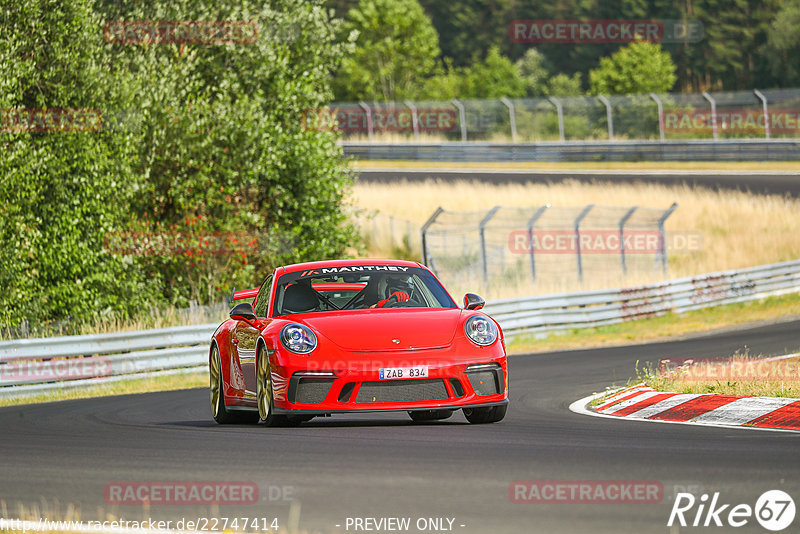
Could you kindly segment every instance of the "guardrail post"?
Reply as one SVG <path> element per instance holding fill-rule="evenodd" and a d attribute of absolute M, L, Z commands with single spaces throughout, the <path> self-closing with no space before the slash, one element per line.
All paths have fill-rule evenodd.
<path fill-rule="evenodd" d="M 613 140 L 614 137 L 613 126 L 612 108 L 609 100 L 606 96 L 602 95 L 598 95 L 598 99 L 602 101 L 606 107 L 607 123 L 609 140 Z"/>
<path fill-rule="evenodd" d="M 560 141 L 565 142 L 564 120 L 563 113 L 563 108 L 561 102 L 556 98 L 551 96 L 547 98 L 556 107 L 558 119 Z"/>
<path fill-rule="evenodd" d="M 768 110 L 768 102 L 766 96 L 762 92 L 757 89 L 754 89 L 754 93 L 756 97 L 760 99 L 762 103 L 764 121 L 765 133 L 765 139 L 770 139 L 770 126 Z"/>
<path fill-rule="evenodd" d="M 515 116 L 515 108 L 513 104 L 509 99 L 505 97 L 501 97 L 500 100 L 507 107 L 509 111 L 510 124 L 512 140 L 512 144 L 517 142 L 517 130 Z"/>
<path fill-rule="evenodd" d="M 405 100 L 404 103 L 412 112 L 412 124 L 415 140 L 419 142 L 419 133 L 418 116 L 416 108 L 413 103 L 409 100 Z"/>
<path fill-rule="evenodd" d="M 667 264 L 667 256 L 665 236 L 664 223 L 667 218 L 673 213 L 678 206 L 678 203 L 673 203 L 658 220 L 659 242 L 659 254 L 662 266 L 662 272 L 666 274 L 668 265 Z"/>
<path fill-rule="evenodd" d="M 444 210 L 439 206 L 435 211 L 421 228 L 421 251 L 422 261 L 423 265 L 428 265 L 429 260 L 429 256 L 427 248 L 427 232 L 429 228 L 435 221 L 438 217 Z"/>
<path fill-rule="evenodd" d="M 488 269 L 485 240 L 485 226 L 495 214 L 499 210 L 500 206 L 494 206 L 481 221 L 479 224 L 479 229 L 482 265 L 482 270 L 484 289 L 488 289 Z"/>
<path fill-rule="evenodd" d="M 706 91 L 703 91 L 702 96 L 710 103 L 711 107 L 711 118 L 712 124 L 713 138 L 715 141 L 718 140 L 718 131 L 716 109 L 716 103 L 712 96 Z"/>
<path fill-rule="evenodd" d="M 528 221 L 527 226 L 530 263 L 532 280 L 535 284 L 536 276 L 535 259 L 533 241 L 533 229 L 535 224 L 538 220 L 551 205 L 549 203 L 540 207 Z"/>
<path fill-rule="evenodd" d="M 583 275 L 581 251 L 580 236 L 580 223 L 594 206 L 594 204 L 590 204 L 584 208 L 584 209 L 575 220 L 574 224 L 574 228 L 576 240 L 576 254 L 579 282 L 583 282 Z"/>
<path fill-rule="evenodd" d="M 658 116 L 659 130 L 660 141 L 665 142 L 665 129 L 664 122 L 663 105 L 661 100 L 656 93 L 650 92 L 649 94 L 650 98 L 656 102 L 658 112 Z"/>
<path fill-rule="evenodd" d="M 467 130 L 465 109 L 463 105 L 460 101 L 453 97 L 452 102 L 456 107 L 459 111 L 459 115 L 460 121 L 462 142 L 467 142 Z"/>
<path fill-rule="evenodd" d="M 373 142 L 373 130 L 372 113 L 370 107 L 363 101 L 359 101 L 359 106 L 365 111 L 367 119 L 368 138 L 369 142 Z"/>
<path fill-rule="evenodd" d="M 627 275 L 627 269 L 625 252 L 624 233 L 624 226 L 626 223 L 638 208 L 638 206 L 631 207 L 621 219 L 619 223 L 619 239 L 620 243 L 621 263 L 623 275 Z"/>

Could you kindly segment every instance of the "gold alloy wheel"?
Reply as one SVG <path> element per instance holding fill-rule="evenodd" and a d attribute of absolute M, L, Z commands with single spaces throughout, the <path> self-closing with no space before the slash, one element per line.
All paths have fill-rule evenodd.
<path fill-rule="evenodd" d="M 220 403 L 221 387 L 220 357 L 218 349 L 214 344 L 212 351 L 212 355 L 209 368 L 210 374 L 210 399 L 213 417 L 216 419 L 218 416 L 219 407 Z"/>
<path fill-rule="evenodd" d="M 261 355 L 257 353 L 258 359 L 257 386 L 257 401 L 259 414 L 261 421 L 266 421 L 270 415 L 271 410 L 272 398 L 271 376 L 269 371 L 268 354 Z"/>

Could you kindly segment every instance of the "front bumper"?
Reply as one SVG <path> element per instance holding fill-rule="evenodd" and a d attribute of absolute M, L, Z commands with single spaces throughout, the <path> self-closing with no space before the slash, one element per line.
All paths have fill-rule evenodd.
<path fill-rule="evenodd" d="M 451 348 L 412 354 L 401 353 L 360 355 L 343 360 L 313 363 L 292 358 L 292 365 L 275 369 L 282 377 L 285 388 L 274 393 L 274 412 L 281 414 L 316 415 L 335 413 L 405 411 L 440 409 L 453 409 L 502 405 L 508 402 L 508 376 L 505 352 L 501 345 L 492 349 L 479 349 L 466 356 L 458 356 Z M 380 368 L 425 365 L 428 369 L 428 376 L 423 378 L 384 380 L 379 379 Z"/>

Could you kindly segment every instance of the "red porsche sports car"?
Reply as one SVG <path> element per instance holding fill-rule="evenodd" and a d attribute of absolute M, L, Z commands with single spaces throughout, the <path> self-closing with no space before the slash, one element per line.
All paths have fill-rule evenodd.
<path fill-rule="evenodd" d="M 256 299 L 237 304 L 213 335 L 209 355 L 211 406 L 214 419 L 219 423 L 263 421 L 267 426 L 294 425 L 317 416 L 354 412 L 407 411 L 414 422 L 445 419 L 461 408 L 470 423 L 493 423 L 504 419 L 508 401 L 508 382 L 506 352 L 500 327 L 492 318 L 479 311 L 485 303 L 478 295 L 466 293 L 462 310 L 430 270 L 416 262 L 392 260 L 342 260 L 298 264 L 277 268 L 258 288 L 234 292 L 233 300 Z"/>

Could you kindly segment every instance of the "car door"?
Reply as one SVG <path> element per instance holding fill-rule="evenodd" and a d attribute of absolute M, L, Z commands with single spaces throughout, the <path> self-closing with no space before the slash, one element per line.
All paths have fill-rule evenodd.
<path fill-rule="evenodd" d="M 256 401 L 256 353 L 257 343 L 261 331 L 266 324 L 266 318 L 271 292 L 272 274 L 262 284 L 254 304 L 254 308 L 257 318 L 253 325 L 243 320 L 237 321 L 232 342 L 235 348 L 241 370 L 244 387 L 244 399 Z"/>

